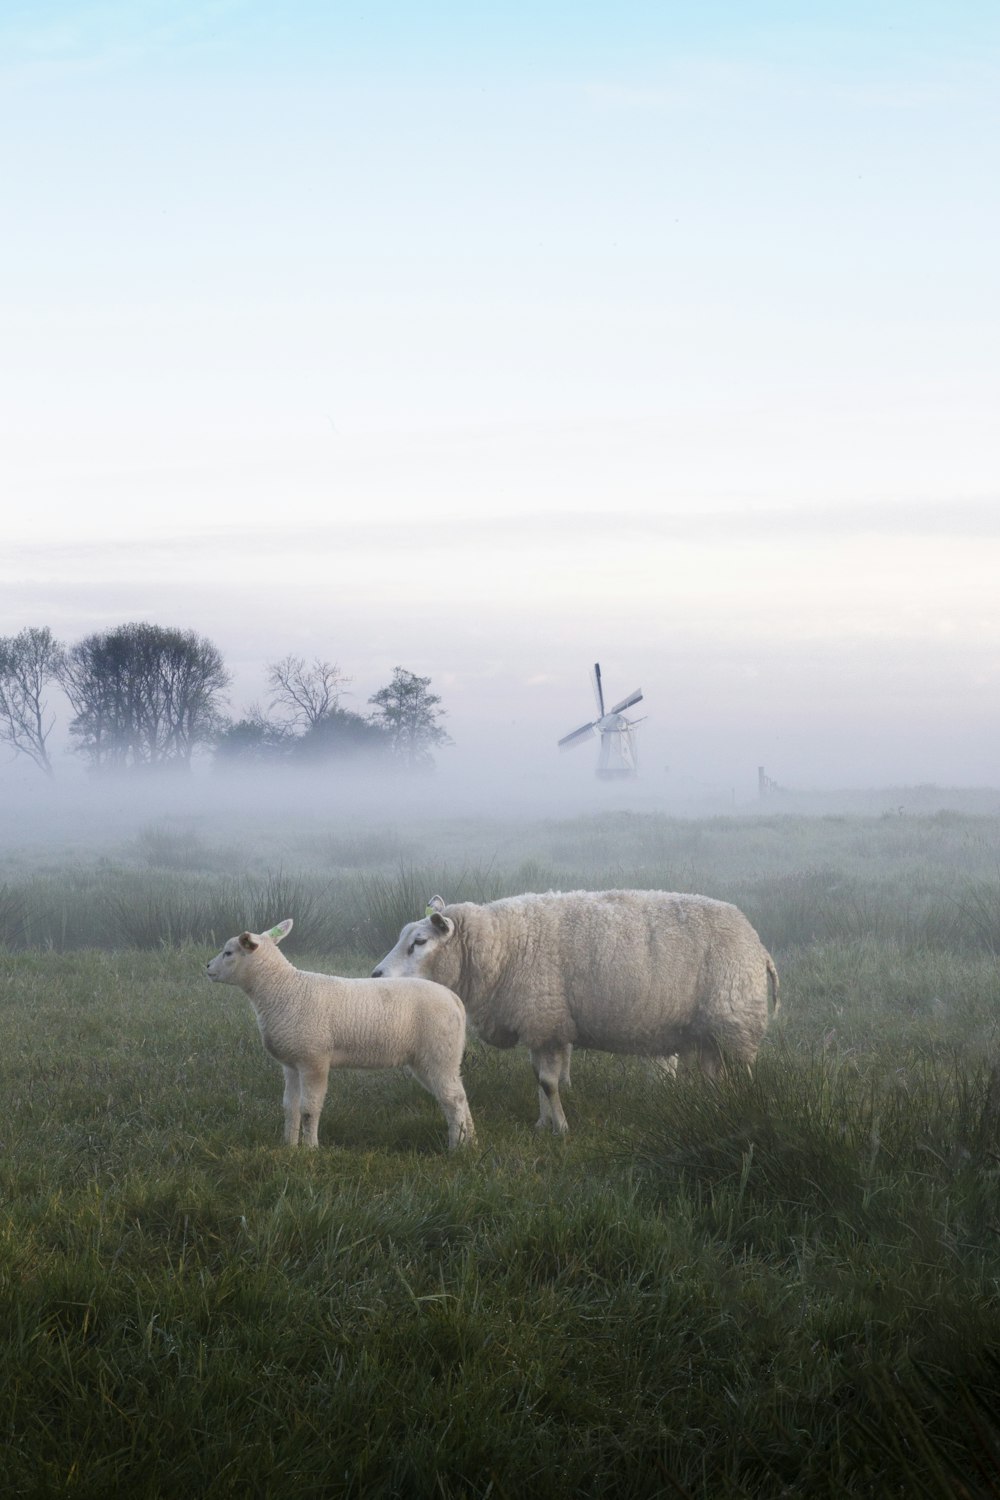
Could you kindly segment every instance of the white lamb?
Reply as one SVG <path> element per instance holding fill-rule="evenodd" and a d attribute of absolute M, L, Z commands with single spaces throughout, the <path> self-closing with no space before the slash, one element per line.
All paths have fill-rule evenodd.
<path fill-rule="evenodd" d="M 287 918 L 264 934 L 244 933 L 229 940 L 205 968 L 211 981 L 236 985 L 245 991 L 255 1012 L 265 1049 L 284 1069 L 285 1143 L 294 1146 L 299 1143 L 300 1125 L 306 1146 L 318 1146 L 318 1125 L 331 1067 L 387 1068 L 405 1066 L 438 1101 L 447 1119 L 449 1148 L 474 1141 L 474 1127 L 460 1073 L 466 1030 L 465 1006 L 453 992 L 430 980 L 346 978 L 297 970 L 276 947 L 293 927 Z"/>

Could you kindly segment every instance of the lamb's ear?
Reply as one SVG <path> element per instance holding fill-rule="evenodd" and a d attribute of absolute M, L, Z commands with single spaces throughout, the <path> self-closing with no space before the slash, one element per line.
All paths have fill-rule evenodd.
<path fill-rule="evenodd" d="M 454 929 L 454 923 L 451 919 L 444 916 L 436 910 L 430 913 L 430 921 L 435 930 L 446 936 L 450 936 Z"/>
<path fill-rule="evenodd" d="M 439 895 L 434 895 L 427 904 L 425 911 L 426 916 L 431 917 L 434 912 L 440 913 L 443 912 L 446 904 L 443 898 Z"/>
<path fill-rule="evenodd" d="M 259 944 L 255 937 L 249 931 L 245 931 L 240 936 L 238 941 L 241 947 L 247 952 L 251 952 L 257 949 Z"/>
<path fill-rule="evenodd" d="M 293 919 L 289 918 L 282 921 L 268 931 L 267 935 L 276 943 L 280 943 L 288 934 L 291 930 L 293 925 Z"/>

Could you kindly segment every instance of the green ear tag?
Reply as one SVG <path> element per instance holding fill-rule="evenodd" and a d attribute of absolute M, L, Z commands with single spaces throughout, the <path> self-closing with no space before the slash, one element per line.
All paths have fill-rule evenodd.
<path fill-rule="evenodd" d="M 283 926 L 281 923 L 270 929 L 267 935 L 275 940 L 283 934 Z"/>
<path fill-rule="evenodd" d="M 434 908 L 428 904 L 425 909 L 425 917 L 430 917 L 434 915 L 436 908 Z"/>

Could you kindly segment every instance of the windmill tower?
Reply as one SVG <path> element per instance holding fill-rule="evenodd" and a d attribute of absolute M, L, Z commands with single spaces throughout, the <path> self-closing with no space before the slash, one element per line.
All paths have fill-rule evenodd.
<path fill-rule="evenodd" d="M 638 768 L 635 724 L 642 721 L 626 719 L 624 711 L 644 698 L 639 688 L 609 709 L 605 709 L 600 665 L 594 663 L 592 681 L 598 712 L 598 717 L 558 740 L 558 747 L 565 749 L 591 738 L 596 732 L 601 737 L 596 774 L 605 779 L 636 777 Z"/>

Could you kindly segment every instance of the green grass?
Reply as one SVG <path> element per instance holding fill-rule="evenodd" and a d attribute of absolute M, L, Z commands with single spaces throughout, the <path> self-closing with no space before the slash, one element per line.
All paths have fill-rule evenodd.
<path fill-rule="evenodd" d="M 535 1134 L 536 1094 L 525 1055 L 471 1046 L 464 1073 L 481 1145 L 449 1156 L 436 1103 L 402 1074 L 333 1074 L 316 1154 L 281 1148 L 280 1071 L 265 1058 L 244 996 L 203 979 L 207 947 L 0 954 L 0 1193 L 0 1403 L 5 1495 L 557 1496 L 976 1496 L 1000 1493 L 1000 1097 L 997 964 L 989 951 L 833 936 L 778 951 L 784 1007 L 752 1078 L 656 1080 L 636 1061 L 583 1053 L 574 1058 L 568 1139 Z M 360 954 L 335 966 L 363 973 L 371 959 Z M 331 966 L 317 951 L 296 961 Z"/>

